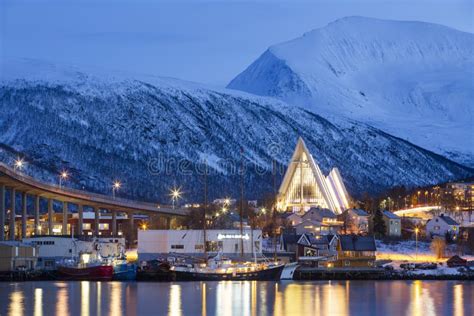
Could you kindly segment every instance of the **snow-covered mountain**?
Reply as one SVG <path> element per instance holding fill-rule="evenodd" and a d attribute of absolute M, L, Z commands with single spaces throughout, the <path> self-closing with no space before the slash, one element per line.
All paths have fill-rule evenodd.
<path fill-rule="evenodd" d="M 238 171 L 242 148 L 246 166 L 246 190 L 248 198 L 261 197 L 272 188 L 271 166 L 272 158 L 284 166 L 290 158 L 299 136 L 304 138 L 315 159 L 326 174 L 333 167 L 339 168 L 351 193 L 374 192 L 396 185 L 421 185 L 470 176 L 474 171 L 365 124 L 346 119 L 329 121 L 311 112 L 271 98 L 254 96 L 239 91 L 210 89 L 206 87 L 173 79 L 151 77 L 132 79 L 127 75 L 86 73 L 74 68 L 65 68 L 32 61 L 3 64 L 0 86 L 0 162 L 9 163 L 18 155 L 24 156 L 28 163 L 25 172 L 46 181 L 57 182 L 57 174 L 65 167 L 73 174 L 67 185 L 102 192 L 110 192 L 112 180 L 119 179 L 124 183 L 120 195 L 169 203 L 168 191 L 174 185 L 181 186 L 187 200 L 199 200 L 202 196 L 202 161 L 207 160 L 212 173 L 209 177 L 211 197 L 238 196 Z"/>
<path fill-rule="evenodd" d="M 244 71 L 229 83 L 229 88 L 245 91 L 259 95 L 272 96 L 309 109 L 325 117 L 343 116 L 362 121 L 428 149 L 447 156 L 459 162 L 474 166 L 474 128 L 473 111 L 474 89 L 474 35 L 439 25 L 420 22 L 390 21 L 359 17 L 348 17 L 336 21 L 322 28 L 311 31 L 296 39 L 272 46 Z"/>

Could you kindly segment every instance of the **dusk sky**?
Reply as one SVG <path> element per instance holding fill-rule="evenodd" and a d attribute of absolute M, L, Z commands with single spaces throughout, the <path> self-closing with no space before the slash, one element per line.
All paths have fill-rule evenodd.
<path fill-rule="evenodd" d="M 5 0 L 0 3 L 0 58 L 4 60 L 11 58 L 32 58 L 58 63 L 164 76 L 223 86 L 244 69 L 271 45 L 297 37 L 310 30 L 321 27 L 338 18 L 355 15 L 388 19 L 434 22 L 472 33 L 474 29 L 472 1 L 439 0 L 377 1 L 224 1 L 179 0 L 169 1 L 74 1 L 12 1 Z"/>

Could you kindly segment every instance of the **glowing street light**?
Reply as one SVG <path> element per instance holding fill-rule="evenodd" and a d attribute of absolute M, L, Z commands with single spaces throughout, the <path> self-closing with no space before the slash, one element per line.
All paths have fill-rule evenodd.
<path fill-rule="evenodd" d="M 182 192 L 181 193 L 181 188 L 174 188 L 170 191 L 170 195 L 172 200 L 173 209 L 175 208 L 175 204 L 177 200 L 181 198 Z"/>
<path fill-rule="evenodd" d="M 416 244 L 415 242 L 416 254 L 415 259 L 417 260 L 418 251 L 418 247 L 417 245 L 418 241 L 418 237 L 419 229 L 420 228 L 416 227 L 415 230 Z"/>
<path fill-rule="evenodd" d="M 21 158 L 17 158 L 19 159 L 15 160 L 14 165 L 14 171 L 18 170 L 17 169 L 21 171 L 21 170 L 24 166 L 25 163 L 23 159 Z"/>
<path fill-rule="evenodd" d="M 121 184 L 120 181 L 116 180 L 117 181 L 114 181 L 112 188 L 113 197 L 115 200 L 115 195 L 116 191 L 117 191 L 121 188 Z"/>
<path fill-rule="evenodd" d="M 144 223 L 141 225 L 141 229 L 143 230 L 147 230 L 148 227 L 146 223 Z"/>
<path fill-rule="evenodd" d="M 263 214 L 267 213 L 266 212 L 266 209 L 265 208 L 261 208 L 262 215 Z"/>
<path fill-rule="evenodd" d="M 225 198 L 224 200 L 224 204 L 227 206 L 231 205 L 230 204 L 230 198 Z"/>
<path fill-rule="evenodd" d="M 68 179 L 69 175 L 67 171 L 65 170 L 64 170 L 60 173 L 59 178 L 59 186 L 61 190 L 62 185 L 62 181 L 66 181 Z"/>

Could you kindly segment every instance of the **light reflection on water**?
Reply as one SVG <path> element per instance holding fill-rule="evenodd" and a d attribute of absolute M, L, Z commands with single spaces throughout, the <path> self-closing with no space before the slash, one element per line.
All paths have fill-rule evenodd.
<path fill-rule="evenodd" d="M 118 315 L 123 314 L 136 315 L 252 315 L 312 315 L 316 314 L 329 315 L 419 315 L 423 316 L 438 315 L 474 315 L 474 282 L 446 281 L 325 281 L 303 282 L 227 282 L 193 282 L 175 283 L 129 282 L 48 282 L 0 283 L 0 315 Z"/>

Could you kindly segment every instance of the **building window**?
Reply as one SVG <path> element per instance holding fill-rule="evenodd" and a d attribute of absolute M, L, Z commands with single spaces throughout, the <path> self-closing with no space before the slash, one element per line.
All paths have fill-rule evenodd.
<path fill-rule="evenodd" d="M 109 230 L 109 223 L 99 223 L 99 230 Z"/>
<path fill-rule="evenodd" d="M 207 241 L 206 244 L 206 251 L 211 252 L 218 252 L 223 246 L 223 242 L 221 241 L 215 242 L 217 241 Z"/>
<path fill-rule="evenodd" d="M 184 245 L 171 245 L 171 249 L 184 249 Z"/>
<path fill-rule="evenodd" d="M 195 250 L 203 250 L 204 248 L 205 247 L 201 244 L 196 244 L 195 246 Z"/>
<path fill-rule="evenodd" d="M 344 262 L 344 266 L 350 266 L 350 261 L 346 260 Z"/>
<path fill-rule="evenodd" d="M 83 223 L 83 230 L 91 230 L 91 224 L 89 223 Z"/>

